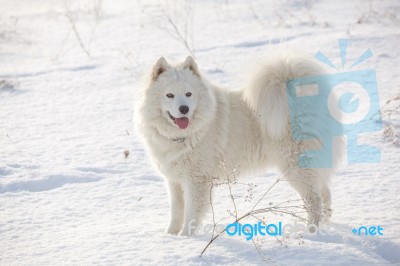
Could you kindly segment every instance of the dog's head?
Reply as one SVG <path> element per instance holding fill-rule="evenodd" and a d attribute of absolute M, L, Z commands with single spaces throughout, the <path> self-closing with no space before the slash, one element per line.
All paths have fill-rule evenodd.
<path fill-rule="evenodd" d="M 206 82 L 202 79 L 196 63 L 193 58 L 189 56 L 184 62 L 176 66 L 171 66 L 163 57 L 158 60 L 154 66 L 152 71 L 150 84 L 146 90 L 144 101 L 141 110 L 142 116 L 147 117 L 148 121 L 142 122 L 149 123 L 157 128 L 158 132 L 168 137 L 174 137 L 185 136 L 202 128 L 214 113 L 215 99 Z"/>

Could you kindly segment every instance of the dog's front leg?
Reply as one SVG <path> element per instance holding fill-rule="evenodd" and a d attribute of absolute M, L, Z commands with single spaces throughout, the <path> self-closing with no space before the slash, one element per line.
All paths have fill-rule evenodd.
<path fill-rule="evenodd" d="M 184 187 L 184 198 L 185 202 L 184 211 L 184 220 L 182 229 L 179 234 L 183 236 L 195 234 L 195 232 L 200 228 L 196 228 L 201 224 L 204 214 L 210 205 L 210 187 L 209 183 L 204 180 L 194 180 L 190 179 L 186 181 Z"/>
<path fill-rule="evenodd" d="M 181 187 L 179 184 L 172 182 L 168 182 L 169 193 L 170 203 L 170 222 L 166 232 L 172 234 L 177 234 L 181 231 L 184 215 L 183 217 L 184 211 L 184 203 L 183 192 Z"/>

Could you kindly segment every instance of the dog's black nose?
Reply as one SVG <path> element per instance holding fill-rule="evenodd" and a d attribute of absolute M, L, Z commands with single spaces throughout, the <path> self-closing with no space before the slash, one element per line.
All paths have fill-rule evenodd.
<path fill-rule="evenodd" d="M 179 107 L 179 111 L 183 114 L 187 114 L 189 111 L 189 107 L 185 105 L 183 105 Z"/>

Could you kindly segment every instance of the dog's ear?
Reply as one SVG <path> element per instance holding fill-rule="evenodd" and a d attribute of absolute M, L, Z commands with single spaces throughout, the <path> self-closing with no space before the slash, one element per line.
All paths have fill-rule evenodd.
<path fill-rule="evenodd" d="M 165 72 L 166 72 L 169 67 L 169 65 L 165 59 L 166 58 L 162 57 L 160 58 L 159 58 L 155 65 L 154 65 L 152 73 L 152 80 L 155 81 L 156 81 L 161 74 Z"/>
<path fill-rule="evenodd" d="M 184 62 L 183 64 L 183 68 L 191 70 L 193 74 L 200 78 L 200 73 L 198 69 L 198 67 L 193 57 L 189 56 L 188 56 Z"/>

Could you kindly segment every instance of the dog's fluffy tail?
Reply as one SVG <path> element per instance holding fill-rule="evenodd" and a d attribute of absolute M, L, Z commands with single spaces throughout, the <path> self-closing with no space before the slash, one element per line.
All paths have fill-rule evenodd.
<path fill-rule="evenodd" d="M 266 62 L 258 66 L 250 80 L 250 83 L 244 91 L 243 97 L 255 114 L 259 122 L 263 134 L 273 139 L 279 139 L 289 132 L 289 112 L 287 90 L 287 81 L 291 79 L 325 74 L 324 68 L 313 59 L 305 56 L 301 56 L 293 54 L 285 54 L 281 53 L 267 58 Z"/>

